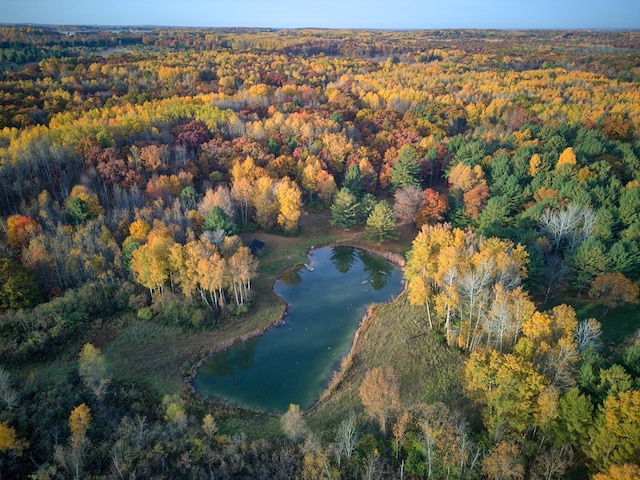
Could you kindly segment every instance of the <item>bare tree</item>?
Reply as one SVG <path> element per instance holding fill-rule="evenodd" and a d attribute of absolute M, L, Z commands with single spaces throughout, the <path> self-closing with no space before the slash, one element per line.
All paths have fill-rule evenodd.
<path fill-rule="evenodd" d="M 589 318 L 578 323 L 575 334 L 575 339 L 577 346 L 579 352 L 587 348 L 592 347 L 597 348 L 601 346 L 601 326 L 599 322 L 593 318 Z"/>
<path fill-rule="evenodd" d="M 544 450 L 533 460 L 531 468 L 531 480 L 551 480 L 563 478 L 565 472 L 571 463 L 573 458 L 573 451 L 570 446 L 563 446 L 555 447 L 556 446 Z"/>
<path fill-rule="evenodd" d="M 397 190 L 394 196 L 394 212 L 401 224 L 413 224 L 417 213 L 423 199 L 422 194 L 422 190 L 414 186 L 406 186 Z"/>
<path fill-rule="evenodd" d="M 339 468 L 343 457 L 350 461 L 358 442 L 357 428 L 356 415 L 352 410 L 346 419 L 343 420 L 338 428 L 334 448 L 335 455 L 338 462 Z"/>
<path fill-rule="evenodd" d="M 19 402 L 19 396 L 16 390 L 12 389 L 10 374 L 1 367 L 0 366 L 0 399 L 7 409 L 11 410 L 17 407 Z"/>
<path fill-rule="evenodd" d="M 550 241 L 554 248 L 556 253 L 564 248 L 569 252 L 574 251 L 581 243 L 592 235 L 596 219 L 596 215 L 592 208 L 570 203 L 565 209 L 559 211 L 545 210 L 540 219 L 540 226 L 548 233 Z"/>
<path fill-rule="evenodd" d="M 492 282 L 492 278 L 495 267 L 495 262 L 488 260 L 483 260 L 481 264 L 460 277 L 460 297 L 465 301 L 466 305 L 469 324 L 465 346 L 469 350 L 473 350 L 477 345 L 479 341 L 479 328 L 485 314 L 485 308 L 488 302 L 490 293 L 489 288 Z"/>
<path fill-rule="evenodd" d="M 371 452 L 363 462 L 363 468 L 361 474 L 361 478 L 364 480 L 378 480 L 382 478 L 383 473 L 382 469 L 381 462 L 378 456 Z"/>
<path fill-rule="evenodd" d="M 570 272 L 569 268 L 560 256 L 556 254 L 547 257 L 546 262 L 546 266 L 543 278 L 543 282 L 545 289 L 545 298 L 544 303 L 546 304 L 553 291 L 558 288 L 564 285 L 569 276 Z"/>

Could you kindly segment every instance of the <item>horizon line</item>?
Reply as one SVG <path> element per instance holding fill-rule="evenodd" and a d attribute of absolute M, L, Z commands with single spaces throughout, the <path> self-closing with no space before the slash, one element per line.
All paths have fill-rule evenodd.
<path fill-rule="evenodd" d="M 294 27 L 256 26 L 243 26 L 239 25 L 231 26 L 178 25 L 160 24 L 125 24 L 73 23 L 48 23 L 26 22 L 0 22 L 0 27 L 21 27 L 25 26 L 50 27 L 80 27 L 103 28 L 139 28 L 160 29 L 164 28 L 185 29 L 248 29 L 271 30 L 312 30 L 339 31 L 343 30 L 364 31 L 391 31 L 400 32 L 423 31 L 452 31 L 457 30 L 470 31 L 596 31 L 640 32 L 640 27 L 629 28 L 623 27 L 422 27 L 418 28 L 388 27 L 322 27 L 316 26 Z"/>

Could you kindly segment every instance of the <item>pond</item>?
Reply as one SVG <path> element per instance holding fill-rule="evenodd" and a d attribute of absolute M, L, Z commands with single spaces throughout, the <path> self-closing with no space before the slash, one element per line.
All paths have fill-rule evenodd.
<path fill-rule="evenodd" d="M 284 413 L 293 402 L 303 409 L 310 407 L 326 387 L 334 371 L 350 348 L 356 331 L 370 304 L 386 302 L 396 297 L 402 290 L 402 275 L 399 268 L 377 255 L 353 247 L 324 247 L 310 251 L 308 268 L 284 272 L 273 288 L 289 305 L 283 324 L 270 329 L 260 336 L 213 355 L 204 362 L 192 382 L 197 393 L 205 397 L 267 412 Z"/>

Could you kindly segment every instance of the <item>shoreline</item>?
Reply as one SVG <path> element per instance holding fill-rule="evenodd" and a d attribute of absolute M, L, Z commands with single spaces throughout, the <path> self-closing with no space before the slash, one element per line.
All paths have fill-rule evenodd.
<path fill-rule="evenodd" d="M 199 394 L 196 390 L 192 382 L 204 362 L 215 354 L 262 335 L 272 328 L 285 324 L 287 314 L 289 307 L 288 302 L 274 292 L 275 283 L 284 273 L 305 268 L 303 264 L 289 266 L 278 273 L 272 282 L 271 289 L 275 295 L 282 300 L 284 307 L 278 319 L 265 327 L 248 332 L 240 336 L 226 341 L 208 351 L 187 369 L 186 376 L 183 381 L 183 387 L 192 395 L 201 400 L 240 409 L 251 412 L 279 416 L 280 414 L 255 409 L 225 401 L 212 399 Z M 331 394 L 340 386 L 352 364 L 360 338 L 367 330 L 371 322 L 372 314 L 379 304 L 375 303 L 369 306 L 354 334 L 351 346 L 346 354 L 339 362 L 339 366 L 333 373 L 326 387 L 319 396 L 303 413 L 311 412 L 321 404 L 327 401 Z M 406 263 L 405 258 L 398 254 L 384 250 L 378 250 L 353 243 L 346 243 L 333 242 L 323 245 L 310 247 L 306 252 L 307 259 L 312 250 L 328 247 L 346 247 L 357 248 L 379 256 L 399 267 L 402 271 Z M 402 279 L 403 289 L 391 302 L 400 297 L 406 290 L 406 282 Z"/>

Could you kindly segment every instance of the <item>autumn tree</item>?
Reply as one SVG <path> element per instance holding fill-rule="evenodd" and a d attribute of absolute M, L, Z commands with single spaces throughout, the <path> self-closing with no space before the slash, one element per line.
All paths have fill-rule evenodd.
<path fill-rule="evenodd" d="M 485 406 L 484 413 L 484 420 L 486 428 L 498 439 L 509 431 L 522 433 L 532 424 L 537 405 L 538 397 L 545 387 L 546 381 L 533 364 L 525 359 L 512 354 L 501 355 L 494 350 L 483 352 L 473 352 L 466 364 L 465 370 L 466 378 L 466 387 L 471 397 Z"/>
<path fill-rule="evenodd" d="M 453 166 L 448 173 L 448 179 L 451 194 L 458 199 L 462 199 L 463 195 L 475 187 L 486 182 L 482 168 L 480 165 L 475 165 L 473 168 L 461 162 Z"/>
<path fill-rule="evenodd" d="M 10 452 L 20 457 L 21 453 L 30 445 L 26 441 L 19 439 L 16 430 L 7 423 L 9 422 L 0 422 L 0 453 Z"/>
<path fill-rule="evenodd" d="M 621 465 L 611 464 L 605 472 L 598 473 L 594 475 L 593 480 L 634 480 L 640 477 L 640 467 L 634 463 L 626 463 Z"/>
<path fill-rule="evenodd" d="M 30 240 L 40 232 L 40 226 L 36 220 L 31 217 L 17 214 L 10 216 L 7 220 L 7 227 L 6 234 L 8 243 L 15 249 L 20 252 L 23 247 L 27 246 Z"/>
<path fill-rule="evenodd" d="M 303 190 L 308 193 L 308 200 L 312 202 L 313 195 L 318 189 L 318 174 L 321 170 L 321 166 L 319 161 L 316 157 L 308 158 L 300 176 L 300 179 Z"/>
<path fill-rule="evenodd" d="M 608 396 L 600 407 L 593 425 L 593 430 L 590 434 L 590 442 L 585 448 L 585 452 L 599 469 L 607 468 L 613 464 L 623 464 L 637 459 L 640 454 L 640 391 L 631 390 Z"/>
<path fill-rule="evenodd" d="M 202 144 L 210 140 L 210 136 L 206 126 L 202 122 L 195 120 L 185 124 L 176 138 L 175 143 L 177 145 L 184 146 L 189 151 L 194 151 Z"/>
<path fill-rule="evenodd" d="M 359 390 L 360 398 L 368 414 L 373 418 L 377 420 L 380 426 L 382 433 L 386 434 L 387 424 L 390 418 L 399 407 L 400 405 L 399 389 L 396 376 L 391 367 L 375 367 L 367 372 Z"/>
<path fill-rule="evenodd" d="M 290 404 L 289 409 L 281 417 L 280 421 L 281 427 L 287 437 L 296 443 L 307 436 L 308 432 L 308 428 L 298 405 Z"/>
<path fill-rule="evenodd" d="M 558 169 L 564 165 L 575 166 L 577 163 L 577 159 L 574 151 L 572 147 L 567 147 L 560 155 L 556 164 L 556 169 Z"/>
<path fill-rule="evenodd" d="M 236 219 L 236 207 L 229 188 L 225 185 L 219 185 L 215 190 L 211 189 L 208 189 L 198 205 L 198 211 L 204 218 L 214 206 L 218 206 L 224 211 L 228 218 L 235 221 Z"/>
<path fill-rule="evenodd" d="M 197 276 L 197 287 L 202 299 L 209 307 L 214 309 L 223 308 L 225 303 L 225 297 L 224 290 L 229 283 L 229 279 L 227 275 L 227 264 L 226 259 L 221 256 L 215 246 L 204 242 L 192 242 L 187 245 L 187 256 L 190 257 L 189 261 L 193 263 L 195 268 L 188 270 Z"/>
<path fill-rule="evenodd" d="M 153 229 L 149 234 L 148 243 L 135 250 L 132 257 L 131 266 L 138 282 L 145 287 L 149 289 L 151 293 L 159 293 L 163 299 L 163 290 L 166 282 L 168 281 L 170 272 L 169 267 L 169 254 L 171 246 L 175 243 L 171 233 L 168 228 Z"/>
<path fill-rule="evenodd" d="M 241 305 L 245 304 L 249 296 L 251 289 L 251 283 L 257 275 L 258 262 L 251 253 L 248 247 L 239 246 L 227 261 L 228 274 L 232 283 L 236 304 Z"/>
<path fill-rule="evenodd" d="M 470 190 L 464 193 L 463 200 L 465 206 L 464 214 L 474 221 L 478 219 L 482 210 L 486 207 L 489 196 L 489 187 L 483 182 L 474 187 Z"/>
<path fill-rule="evenodd" d="M 317 176 L 316 189 L 317 187 L 317 193 L 319 197 L 324 203 L 326 205 L 330 205 L 333 198 L 337 192 L 337 188 L 334 177 L 330 174 L 324 170 L 319 170 Z"/>
<path fill-rule="evenodd" d="M 484 458 L 482 464 L 482 470 L 489 480 L 521 480 L 525 478 L 525 471 L 521 455 L 520 448 L 515 444 L 509 442 L 503 441 L 493 447 L 489 453 Z"/>
<path fill-rule="evenodd" d="M 212 414 L 209 413 L 204 416 L 202 420 L 202 429 L 205 434 L 209 439 L 213 439 L 214 435 L 217 433 L 218 429 L 216 422 Z"/>
<path fill-rule="evenodd" d="M 448 201 L 446 196 L 432 189 L 428 188 L 422 192 L 422 199 L 416 217 L 415 223 L 417 227 L 427 224 L 431 224 L 442 221 L 444 219 L 444 215 L 449 208 Z"/>
<path fill-rule="evenodd" d="M 92 422 L 92 417 L 90 409 L 86 404 L 82 403 L 73 409 L 69 417 L 69 427 L 71 431 L 71 436 L 69 440 L 69 446 L 66 450 L 60 445 L 56 445 L 56 458 L 61 465 L 71 471 L 75 479 L 79 479 L 81 475 L 85 455 L 89 445 L 89 440 L 87 436 L 87 432 Z"/>
<path fill-rule="evenodd" d="M 278 211 L 278 202 L 275 191 L 276 189 L 276 182 L 270 177 L 262 176 L 256 182 L 254 188 L 252 201 L 255 211 L 255 217 L 258 224 L 264 229 L 272 229 L 276 222 Z"/>
<path fill-rule="evenodd" d="M 153 172 L 161 171 L 167 168 L 168 164 L 169 150 L 166 145 L 158 145 L 150 144 L 141 148 L 139 156 L 146 171 Z"/>
<path fill-rule="evenodd" d="M 302 212 L 301 211 L 302 204 L 301 199 L 301 192 L 298 186 L 287 177 L 285 177 L 278 182 L 275 189 L 275 195 L 278 205 L 278 214 L 277 221 L 284 231 L 290 233 L 294 231 L 298 228 L 298 222 Z"/>
<path fill-rule="evenodd" d="M 526 339 L 521 339 L 521 346 L 526 346 L 528 341 L 532 341 L 533 349 L 530 356 L 554 386 L 564 389 L 572 387 L 575 383 L 575 367 L 578 361 L 578 348 L 576 342 L 575 332 L 578 325 L 575 309 L 562 303 L 547 312 L 534 312 L 522 325 L 522 330 Z"/>
<path fill-rule="evenodd" d="M 105 358 L 99 349 L 95 347 L 91 344 L 87 343 L 83 347 L 79 355 L 78 364 L 78 371 L 86 386 L 95 394 L 97 398 L 101 398 L 107 387 L 109 380 L 106 375 L 106 365 Z"/>
<path fill-rule="evenodd" d="M 151 229 L 149 223 L 141 219 L 136 219 L 129 227 L 129 234 L 133 240 L 141 244 L 147 241 L 147 237 Z"/>
<path fill-rule="evenodd" d="M 198 259 L 195 253 L 200 251 L 199 247 L 199 242 L 191 242 L 184 246 L 177 242 L 171 246 L 168 259 L 173 281 L 176 286 L 180 286 L 182 293 L 191 301 L 194 294 L 198 287 L 199 276 L 198 267 Z"/>
<path fill-rule="evenodd" d="M 394 212 L 401 224 L 413 224 L 415 221 L 416 215 L 422 201 L 422 192 L 419 188 L 412 186 L 406 186 L 396 190 L 394 197 Z"/>
<path fill-rule="evenodd" d="M 605 317 L 609 310 L 623 303 L 638 303 L 638 286 L 620 272 L 614 272 L 600 275 L 593 280 L 589 292 L 589 296 L 603 305 L 603 309 L 602 316 Z"/>
<path fill-rule="evenodd" d="M 529 171 L 528 169 L 529 176 L 534 177 L 540 173 L 543 162 L 541 156 L 537 153 L 533 155 L 532 155 L 529 162 Z"/>
<path fill-rule="evenodd" d="M 239 206 L 242 224 L 246 226 L 249 220 L 249 208 L 252 204 L 253 194 L 253 185 L 249 179 L 245 177 L 241 177 L 233 181 L 232 187 L 230 193 L 231 197 Z"/>

